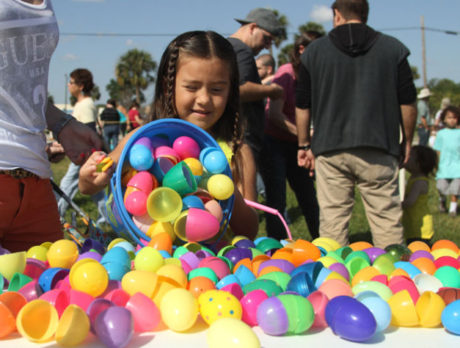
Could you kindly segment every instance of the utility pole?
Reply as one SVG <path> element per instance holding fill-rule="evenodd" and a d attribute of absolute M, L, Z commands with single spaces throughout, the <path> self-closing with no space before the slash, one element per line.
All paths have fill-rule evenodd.
<path fill-rule="evenodd" d="M 421 25 L 422 45 L 422 68 L 423 78 L 423 82 L 425 89 L 427 86 L 427 81 L 426 62 L 426 50 L 425 37 L 425 33 L 424 16 L 421 16 Z"/>

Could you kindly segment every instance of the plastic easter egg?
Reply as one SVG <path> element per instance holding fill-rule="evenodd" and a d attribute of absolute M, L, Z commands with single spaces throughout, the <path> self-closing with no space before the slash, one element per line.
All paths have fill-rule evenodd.
<path fill-rule="evenodd" d="M 450 249 L 456 253 L 458 254 L 459 253 L 459 249 L 457 245 L 452 241 L 444 239 L 443 239 L 435 242 L 432 246 L 431 250 L 434 251 L 440 249 Z"/>
<path fill-rule="evenodd" d="M 17 291 L 32 280 L 33 279 L 21 273 L 15 273 L 11 279 L 9 284 L 8 287 L 8 291 Z"/>
<path fill-rule="evenodd" d="M 285 334 L 288 330 L 289 326 L 289 319 L 283 304 L 278 297 L 270 297 L 264 301 L 258 306 L 257 313 L 257 321 L 259 325 L 266 334 L 271 335 L 281 335 Z"/>
<path fill-rule="evenodd" d="M 141 216 L 146 214 L 147 212 L 147 197 L 148 197 L 146 193 L 142 191 L 135 191 L 126 196 L 126 197 L 124 201 L 126 210 L 131 214 L 135 216 Z"/>
<path fill-rule="evenodd" d="M 107 299 L 103 298 L 99 298 L 95 299 L 87 306 L 86 311 L 90 324 L 91 333 L 96 334 L 95 329 L 95 323 L 96 319 L 99 315 L 101 313 L 107 309 L 115 305 L 113 302 Z"/>
<path fill-rule="evenodd" d="M 134 187 L 143 192 L 147 194 L 149 194 L 152 190 L 158 186 L 158 183 L 152 174 L 147 171 L 141 171 L 137 173 L 129 180 L 129 181 L 127 185 L 129 187 Z"/>
<path fill-rule="evenodd" d="M 429 252 L 431 251 L 431 248 L 425 242 L 421 241 L 413 241 L 408 245 L 408 249 L 412 251 L 413 252 L 420 250 L 423 250 Z"/>
<path fill-rule="evenodd" d="M 207 332 L 207 343 L 210 348 L 257 348 L 262 347 L 257 336 L 248 325 L 241 321 L 233 318 L 222 318 L 214 322 L 213 322 Z"/>
<path fill-rule="evenodd" d="M 101 295 L 106 290 L 109 279 L 106 269 L 99 263 L 91 259 L 83 259 L 74 264 L 71 269 L 69 275 L 70 283 L 73 289 L 86 293 L 94 297 Z"/>
<path fill-rule="evenodd" d="M 114 280 L 121 281 L 121 280 L 126 273 L 130 271 L 131 267 L 115 262 L 107 262 L 103 264 L 103 266 L 106 270 L 109 278 L 109 280 Z"/>
<path fill-rule="evenodd" d="M 217 149 L 210 150 L 208 149 L 201 160 L 201 161 L 205 169 L 209 172 L 213 174 L 219 174 L 223 172 L 226 168 L 228 164 L 227 159 L 225 155 L 221 150 Z M 207 149 L 203 150 L 204 151 Z"/>
<path fill-rule="evenodd" d="M 47 261 L 47 253 L 48 249 L 42 246 L 36 245 L 38 246 L 33 246 L 27 250 L 27 258 L 31 258 L 40 260 L 44 262 Z"/>
<path fill-rule="evenodd" d="M 309 300 L 301 296 L 294 294 L 282 294 L 278 296 L 278 297 L 283 304 L 285 309 L 288 316 L 289 324 L 288 331 L 286 332 L 288 335 L 297 334 L 301 334 L 308 330 L 311 326 L 314 320 L 314 310 L 312 305 Z"/>
<path fill-rule="evenodd" d="M 151 139 L 148 137 L 141 137 L 135 141 L 134 144 L 138 144 L 142 145 L 146 147 L 151 151 L 153 151 L 153 148 Z"/>
<path fill-rule="evenodd" d="M 443 287 L 443 285 L 439 279 L 429 274 L 421 273 L 413 277 L 413 281 L 417 288 L 420 294 L 422 294 L 426 291 L 429 291 L 436 292 Z"/>
<path fill-rule="evenodd" d="M 154 222 L 154 221 L 147 213 L 141 216 L 133 216 L 132 218 L 133 222 L 136 226 L 140 230 L 145 234 L 149 235 L 148 231 L 150 227 Z"/>
<path fill-rule="evenodd" d="M 26 266 L 23 273 L 24 275 L 28 276 L 33 279 L 38 279 L 43 272 L 48 268 L 48 265 L 44 262 L 37 259 L 32 258 L 28 258 L 26 262 Z"/>
<path fill-rule="evenodd" d="M 407 290 L 412 298 L 414 304 L 417 303 L 418 299 L 420 295 L 417 288 L 414 283 L 411 279 L 403 276 L 396 276 L 391 278 L 388 285 L 394 294 L 398 292 L 403 290 Z"/>
<path fill-rule="evenodd" d="M 180 196 L 184 196 L 188 194 L 194 193 L 197 189 L 197 184 L 195 178 L 190 169 L 186 163 L 182 161 L 177 164 L 173 167 L 164 175 L 162 183 L 163 187 L 168 187 L 172 189 L 177 192 Z"/>
<path fill-rule="evenodd" d="M 161 233 L 159 233 L 152 236 L 150 242 L 149 240 L 148 246 L 149 246 L 159 251 L 164 250 L 171 254 L 172 250 L 172 242 L 173 242 L 169 234 L 165 232 Z"/>
<path fill-rule="evenodd" d="M 165 157 L 171 159 L 174 163 L 178 164 L 180 157 L 179 155 L 172 147 L 168 146 L 159 146 L 154 149 L 154 157 L 156 158 Z"/>
<path fill-rule="evenodd" d="M 242 307 L 238 299 L 233 295 L 225 291 L 219 290 L 210 290 L 200 295 L 198 299 L 199 306 L 201 315 L 206 323 L 210 325 L 215 321 L 223 317 L 230 317 L 238 319 L 242 319 Z"/>
<path fill-rule="evenodd" d="M 268 298 L 267 294 L 262 290 L 255 290 L 250 292 L 249 292 L 241 298 L 240 302 L 242 307 L 242 320 L 247 324 L 251 326 L 258 326 L 257 317 L 257 310 L 260 304 Z"/>
<path fill-rule="evenodd" d="M 217 174 L 211 176 L 207 182 L 207 187 L 210 194 L 214 197 L 219 200 L 225 200 L 229 198 L 233 195 L 234 189 L 234 185 L 232 180 L 229 176 L 222 174 Z"/>
<path fill-rule="evenodd" d="M 386 247 L 385 246 L 385 251 L 394 258 L 394 261 L 406 261 L 409 259 L 412 252 L 406 246 L 399 244 L 393 244 Z"/>
<path fill-rule="evenodd" d="M 351 284 L 353 286 L 357 285 L 357 284 L 365 281 L 369 281 L 374 277 L 377 275 L 381 274 L 376 268 L 372 266 L 368 266 L 363 268 L 356 273 L 352 279 Z"/>
<path fill-rule="evenodd" d="M 442 288 L 436 293 L 441 296 L 446 304 L 447 305 L 459 299 L 460 299 L 460 289 L 458 288 Z"/>
<path fill-rule="evenodd" d="M 188 281 L 187 276 L 181 266 L 174 264 L 165 264 L 158 269 L 156 273 L 159 276 L 161 276 L 169 282 L 173 284 L 177 287 L 187 288 Z"/>
<path fill-rule="evenodd" d="M 18 294 L 19 293 L 25 297 L 28 302 L 39 298 L 39 297 L 43 292 L 43 291 L 38 282 L 38 280 L 34 280 L 29 283 L 28 283 L 20 289 L 18 290 Z"/>
<path fill-rule="evenodd" d="M 59 317 L 57 311 L 52 304 L 46 301 L 38 299 L 30 302 L 23 306 L 19 312 L 16 319 L 16 326 L 21 335 L 30 341 L 39 343 L 46 342 L 52 339 L 58 326 Z"/>
<path fill-rule="evenodd" d="M 38 280 L 38 282 L 41 288 L 44 292 L 48 291 L 54 288 L 58 282 L 59 281 L 63 279 L 69 274 L 69 270 L 68 269 L 60 268 L 48 268 L 41 274 Z"/>
<path fill-rule="evenodd" d="M 159 187 L 151 192 L 148 197 L 147 202 L 147 209 L 149 216 L 153 219 L 157 221 L 166 222 L 173 221 L 177 217 L 178 217 L 182 209 L 182 200 L 180 196 L 177 192 L 170 188 L 166 187 Z"/>
<path fill-rule="evenodd" d="M 234 264 L 238 263 L 241 259 L 247 258 L 252 259 L 252 253 L 250 249 L 242 248 L 238 248 L 234 247 L 225 252 L 224 256 L 228 259 Z"/>
<path fill-rule="evenodd" d="M 234 273 L 237 278 L 239 279 L 240 283 L 244 286 L 250 283 L 256 279 L 254 274 L 253 274 L 249 268 L 242 264 L 235 270 L 234 268 Z"/>
<path fill-rule="evenodd" d="M 165 175 L 176 163 L 174 160 L 168 157 L 160 157 L 155 160 L 152 167 L 149 171 L 156 177 L 159 182 L 163 182 L 162 181 Z"/>
<path fill-rule="evenodd" d="M 415 250 L 411 255 L 409 259 L 409 262 L 412 262 L 418 258 L 423 257 L 431 259 L 429 260 L 434 260 L 434 259 L 430 252 L 425 250 Z"/>
<path fill-rule="evenodd" d="M 59 321 L 55 335 L 56 342 L 60 345 L 65 346 L 74 346 L 78 345 L 84 341 L 88 335 L 90 326 L 89 319 L 85 312 L 78 306 L 74 305 L 69 305 L 64 311 Z"/>
<path fill-rule="evenodd" d="M 372 247 L 374 246 L 370 243 L 365 241 L 358 241 L 350 244 L 349 247 L 354 251 L 361 251 Z"/>
<path fill-rule="evenodd" d="M 26 265 L 26 252 L 16 252 L 12 253 L 0 255 L 0 273 L 3 277 L 9 281 L 16 272 L 23 273 Z"/>
<path fill-rule="evenodd" d="M 216 274 L 219 279 L 221 279 L 230 274 L 230 269 L 227 263 L 222 259 L 218 257 L 211 256 L 205 258 L 201 260 L 200 261 L 198 266 L 201 267 L 208 267 L 212 269 Z"/>
<path fill-rule="evenodd" d="M 196 179 L 201 177 L 203 174 L 203 167 L 201 163 L 198 159 L 189 157 L 190 158 L 186 158 L 183 160 L 189 167 Z"/>
<path fill-rule="evenodd" d="M 63 313 L 65 309 L 69 304 L 69 300 L 67 295 L 65 291 L 61 289 L 53 289 L 42 294 L 39 298 L 39 299 L 44 300 L 50 303 L 55 307 L 57 311 L 60 317 Z"/>
<path fill-rule="evenodd" d="M 0 301 L 0 339 L 6 337 L 12 333 L 16 330 L 16 319 L 15 317 L 8 307 Z"/>
<path fill-rule="evenodd" d="M 444 256 L 437 258 L 434 262 L 434 263 L 437 269 L 438 268 L 445 266 L 450 266 L 455 268 L 458 269 L 460 268 L 460 263 L 457 258 L 456 258 L 449 256 Z"/>
<path fill-rule="evenodd" d="M 125 308 L 116 306 L 112 306 L 100 313 L 96 318 L 94 327 L 96 334 L 100 341 L 108 347 L 114 348 L 119 347 L 125 347 L 129 342 L 133 334 L 134 322 L 131 312 Z"/>
<path fill-rule="evenodd" d="M 366 281 L 356 285 L 352 288 L 353 294 L 357 295 L 362 292 L 367 291 L 371 291 L 377 293 L 380 297 L 386 301 L 391 297 L 393 296 L 393 294 L 391 290 L 388 286 L 377 281 Z"/>
<path fill-rule="evenodd" d="M 134 322 L 134 328 L 135 332 L 145 332 L 154 330 L 157 326 L 161 320 L 161 316 L 160 311 L 154 302 L 150 298 L 139 292 L 131 296 L 125 306 L 132 314 Z"/>
<path fill-rule="evenodd" d="M 372 264 L 377 257 L 385 253 L 387 253 L 383 249 L 375 247 L 373 247 L 364 249 L 363 250 L 368 256 L 371 263 Z"/>
<path fill-rule="evenodd" d="M 62 239 L 55 242 L 51 245 L 47 253 L 48 262 L 52 268 L 57 267 L 66 268 L 70 268 L 75 261 L 78 257 L 78 249 L 77 245 L 73 241 L 69 240 Z"/>
<path fill-rule="evenodd" d="M 444 287 L 449 287 L 460 288 L 460 272 L 456 269 L 450 266 L 445 266 L 438 268 L 434 274 L 435 277 L 439 279 L 442 283 Z"/>
<path fill-rule="evenodd" d="M 375 259 L 372 266 L 376 268 L 378 270 L 383 274 L 390 275 L 395 269 L 394 264 L 395 260 L 394 257 L 388 254 L 382 254 Z"/>
<path fill-rule="evenodd" d="M 115 246 L 108 250 L 103 256 L 100 262 L 101 264 L 110 263 L 118 263 L 124 265 L 130 266 L 131 262 L 130 257 L 128 253 L 124 248 L 117 246 Z"/>
<path fill-rule="evenodd" d="M 219 231 L 220 225 L 218 220 L 213 215 L 206 211 L 201 209 L 191 208 L 190 210 L 184 211 L 174 224 L 174 230 L 176 234 L 180 239 L 188 241 L 199 242 L 207 240 L 215 236 Z"/>
<path fill-rule="evenodd" d="M 238 278 L 233 274 L 230 274 L 224 277 L 216 283 L 216 288 L 220 290 L 221 289 L 226 286 L 232 284 L 238 284 L 241 288 L 241 283 L 240 283 Z"/>
<path fill-rule="evenodd" d="M 198 144 L 193 138 L 186 136 L 180 136 L 174 140 L 172 147 L 176 152 L 182 160 L 189 157 L 196 158 L 198 158 L 201 150 L 199 145 Z"/>
<path fill-rule="evenodd" d="M 431 291 L 425 291 L 420 297 L 416 304 L 416 311 L 419 317 L 421 327 L 438 327 L 441 323 L 441 315 L 446 305 L 441 297 L 435 293 Z"/>
<path fill-rule="evenodd" d="M 449 248 L 442 248 L 434 250 L 431 252 L 435 260 L 441 257 L 445 256 L 449 256 L 455 258 L 459 257 L 458 256 L 458 253 Z"/>
<path fill-rule="evenodd" d="M 297 293 L 302 296 L 306 297 L 313 292 L 317 290 L 312 279 L 310 277 L 306 272 L 302 272 L 297 274 L 292 277 L 287 285 L 286 291 L 293 291 Z"/>
<path fill-rule="evenodd" d="M 194 297 L 198 299 L 201 294 L 207 292 L 208 290 L 212 290 L 216 288 L 214 282 L 210 279 L 206 277 L 202 276 L 198 276 L 193 278 L 189 281 L 187 288 Z"/>
<path fill-rule="evenodd" d="M 398 292 L 391 297 L 387 301 L 390 306 L 392 313 L 392 317 L 391 324 L 396 326 L 407 327 L 411 327 L 419 325 L 419 319 L 415 307 L 415 305 L 408 291 L 407 290 L 403 290 Z"/>
<path fill-rule="evenodd" d="M 154 160 L 153 154 L 149 148 L 141 144 L 134 144 L 131 148 L 129 152 L 129 162 L 131 166 L 138 171 L 148 170 L 152 167 Z"/>
<path fill-rule="evenodd" d="M 141 270 L 155 272 L 164 264 L 164 260 L 159 251 L 150 246 L 146 246 L 141 249 L 136 255 L 134 261 L 134 268 L 137 270 Z"/>
<path fill-rule="evenodd" d="M 442 323 L 445 329 L 449 332 L 460 336 L 460 300 L 455 300 L 457 301 L 452 302 L 446 306 L 442 313 L 441 318 Z"/>
<path fill-rule="evenodd" d="M 273 271 L 275 272 L 270 272 L 265 274 L 258 277 L 259 280 L 271 280 L 273 281 L 280 286 L 283 291 L 286 291 L 287 287 L 288 284 L 291 279 L 290 275 L 280 271 Z"/>
<path fill-rule="evenodd" d="M 330 300 L 338 296 L 353 296 L 353 293 L 349 284 L 343 281 L 336 279 L 330 279 L 325 281 L 324 281 L 318 289 L 320 291 L 326 295 L 329 299 Z"/>
<path fill-rule="evenodd" d="M 189 195 L 182 198 L 183 204 L 183 209 L 195 208 L 200 209 L 204 209 L 205 207 L 201 199 L 197 196 L 193 195 Z"/>
<path fill-rule="evenodd" d="M 313 306 L 314 314 L 314 321 L 312 325 L 312 328 L 318 329 L 327 327 L 328 325 L 325 318 L 325 310 L 327 305 L 329 301 L 328 297 L 320 291 L 315 291 L 309 294 L 307 298 Z"/>
<path fill-rule="evenodd" d="M 190 292 L 185 289 L 180 288 L 176 288 L 171 290 L 164 295 L 160 305 L 161 317 L 163 321 L 169 329 L 178 332 L 182 332 L 191 328 L 196 322 L 198 315 L 198 301 Z"/>
<path fill-rule="evenodd" d="M 375 293 L 367 291 L 362 293 L 358 294 L 356 298 L 362 303 L 370 310 L 374 317 L 376 321 L 376 333 L 383 332 L 390 325 L 392 313 L 391 314 L 391 309 L 387 302 Z"/>
<path fill-rule="evenodd" d="M 424 273 L 432 275 L 436 272 L 436 267 L 433 260 L 429 258 L 425 257 L 419 257 L 411 262 L 414 266 L 418 268 L 422 273 Z"/>
<path fill-rule="evenodd" d="M 330 265 L 329 268 L 331 271 L 336 272 L 341 275 L 341 276 L 347 280 L 350 280 L 350 276 L 348 270 L 345 265 L 344 265 L 341 263 L 334 263 Z M 356 278 L 356 275 L 355 276 Z"/>

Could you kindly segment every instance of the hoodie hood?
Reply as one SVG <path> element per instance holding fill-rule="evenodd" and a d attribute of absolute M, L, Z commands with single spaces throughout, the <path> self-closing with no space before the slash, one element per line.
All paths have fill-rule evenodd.
<path fill-rule="evenodd" d="M 335 28 L 329 33 L 329 37 L 334 45 L 341 51 L 350 56 L 354 57 L 365 54 L 374 44 L 379 36 L 381 34 L 363 23 L 351 23 L 342 25 Z"/>

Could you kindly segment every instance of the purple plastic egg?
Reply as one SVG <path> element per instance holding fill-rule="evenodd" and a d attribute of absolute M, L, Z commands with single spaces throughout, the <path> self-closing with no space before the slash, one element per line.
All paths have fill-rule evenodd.
<path fill-rule="evenodd" d="M 257 311 L 257 320 L 258 324 L 266 334 L 271 335 L 277 336 L 285 334 L 288 330 L 289 326 L 289 322 L 287 313 L 283 304 L 278 297 L 272 297 L 265 300 L 258 306 Z"/>
<path fill-rule="evenodd" d="M 370 310 L 364 304 L 353 298 L 350 297 L 351 301 L 347 301 L 337 308 L 335 312 L 330 326 L 334 333 L 342 338 L 352 341 L 359 342 L 363 342 L 369 340 L 375 334 L 377 326 L 375 318 Z"/>
<path fill-rule="evenodd" d="M 96 317 L 95 324 L 95 331 L 97 336 L 103 344 L 110 348 L 123 348 L 130 342 L 134 329 L 134 321 L 131 312 L 125 308 L 116 306 L 112 306 L 104 310 Z"/>
<path fill-rule="evenodd" d="M 150 138 L 146 137 L 142 137 L 138 139 L 133 143 L 136 144 L 140 144 L 146 147 L 152 152 L 153 152 L 152 142 L 151 142 Z"/>
<path fill-rule="evenodd" d="M 375 247 L 371 247 L 371 248 L 364 249 L 363 251 L 368 255 L 371 262 L 371 265 L 377 257 L 381 255 L 386 253 L 386 251 L 380 248 Z"/>
<path fill-rule="evenodd" d="M 247 258 L 252 259 L 252 252 L 250 249 L 242 248 L 233 248 L 228 251 L 223 255 L 230 260 L 234 265 L 244 258 Z"/>
<path fill-rule="evenodd" d="M 242 239 L 238 241 L 234 244 L 234 245 L 239 248 L 254 248 L 256 247 L 255 244 L 252 240 L 246 239 Z"/>
<path fill-rule="evenodd" d="M 289 274 L 294 270 L 295 266 L 290 262 L 286 260 L 282 259 L 271 259 L 261 263 L 259 267 L 259 274 L 266 267 L 268 267 L 273 266 L 278 268 L 282 271 Z"/>
<path fill-rule="evenodd" d="M 97 298 L 91 302 L 86 311 L 86 313 L 90 321 L 91 327 L 90 325 L 92 334 L 96 334 L 95 329 L 95 323 L 96 319 L 102 312 L 111 307 L 114 306 L 114 303 L 107 299 L 101 298 Z"/>
<path fill-rule="evenodd" d="M 434 261 L 434 259 L 433 255 L 429 252 L 425 250 L 416 250 L 416 251 L 412 253 L 409 259 L 409 262 L 411 262 L 418 258 L 425 257 L 423 258 L 427 258 L 433 261 Z"/>
<path fill-rule="evenodd" d="M 326 307 L 325 314 L 325 318 L 327 323 L 329 327 L 332 327 L 333 320 L 336 312 L 345 304 L 349 303 L 353 303 L 358 300 L 356 300 L 351 297 L 347 296 L 339 296 L 335 297 L 329 301 Z"/>
<path fill-rule="evenodd" d="M 349 272 L 345 265 L 341 263 L 338 262 L 333 264 L 328 267 L 330 270 L 338 273 L 342 276 L 348 281 L 350 280 L 349 277 Z"/>

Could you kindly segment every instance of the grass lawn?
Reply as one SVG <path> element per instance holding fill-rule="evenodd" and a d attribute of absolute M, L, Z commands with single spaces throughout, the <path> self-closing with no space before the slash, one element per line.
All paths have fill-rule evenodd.
<path fill-rule="evenodd" d="M 433 218 L 435 233 L 433 240 L 446 239 L 454 241 L 460 247 L 460 216 L 455 217 L 451 217 L 446 214 L 440 214 L 438 210 L 438 195 L 434 180 L 430 183 L 429 200 L 429 205 Z M 356 193 L 356 203 L 354 207 L 349 227 L 350 233 L 350 242 L 363 240 L 371 242 L 371 236 L 369 227 L 359 193 Z M 293 192 L 288 188 L 287 200 L 288 212 L 291 222 L 290 228 L 293 238 L 311 239 L 304 219 Z M 97 210 L 95 205 L 88 196 L 82 195 L 78 193 L 73 201 L 93 219 L 96 219 Z M 52 168 L 54 175 L 54 179 L 58 184 L 65 173 L 69 162 L 67 158 L 57 164 L 53 164 Z M 260 219 L 259 232 L 259 236 L 265 235 L 265 221 L 261 213 Z M 71 212 L 67 211 L 66 221 L 71 221 Z"/>

